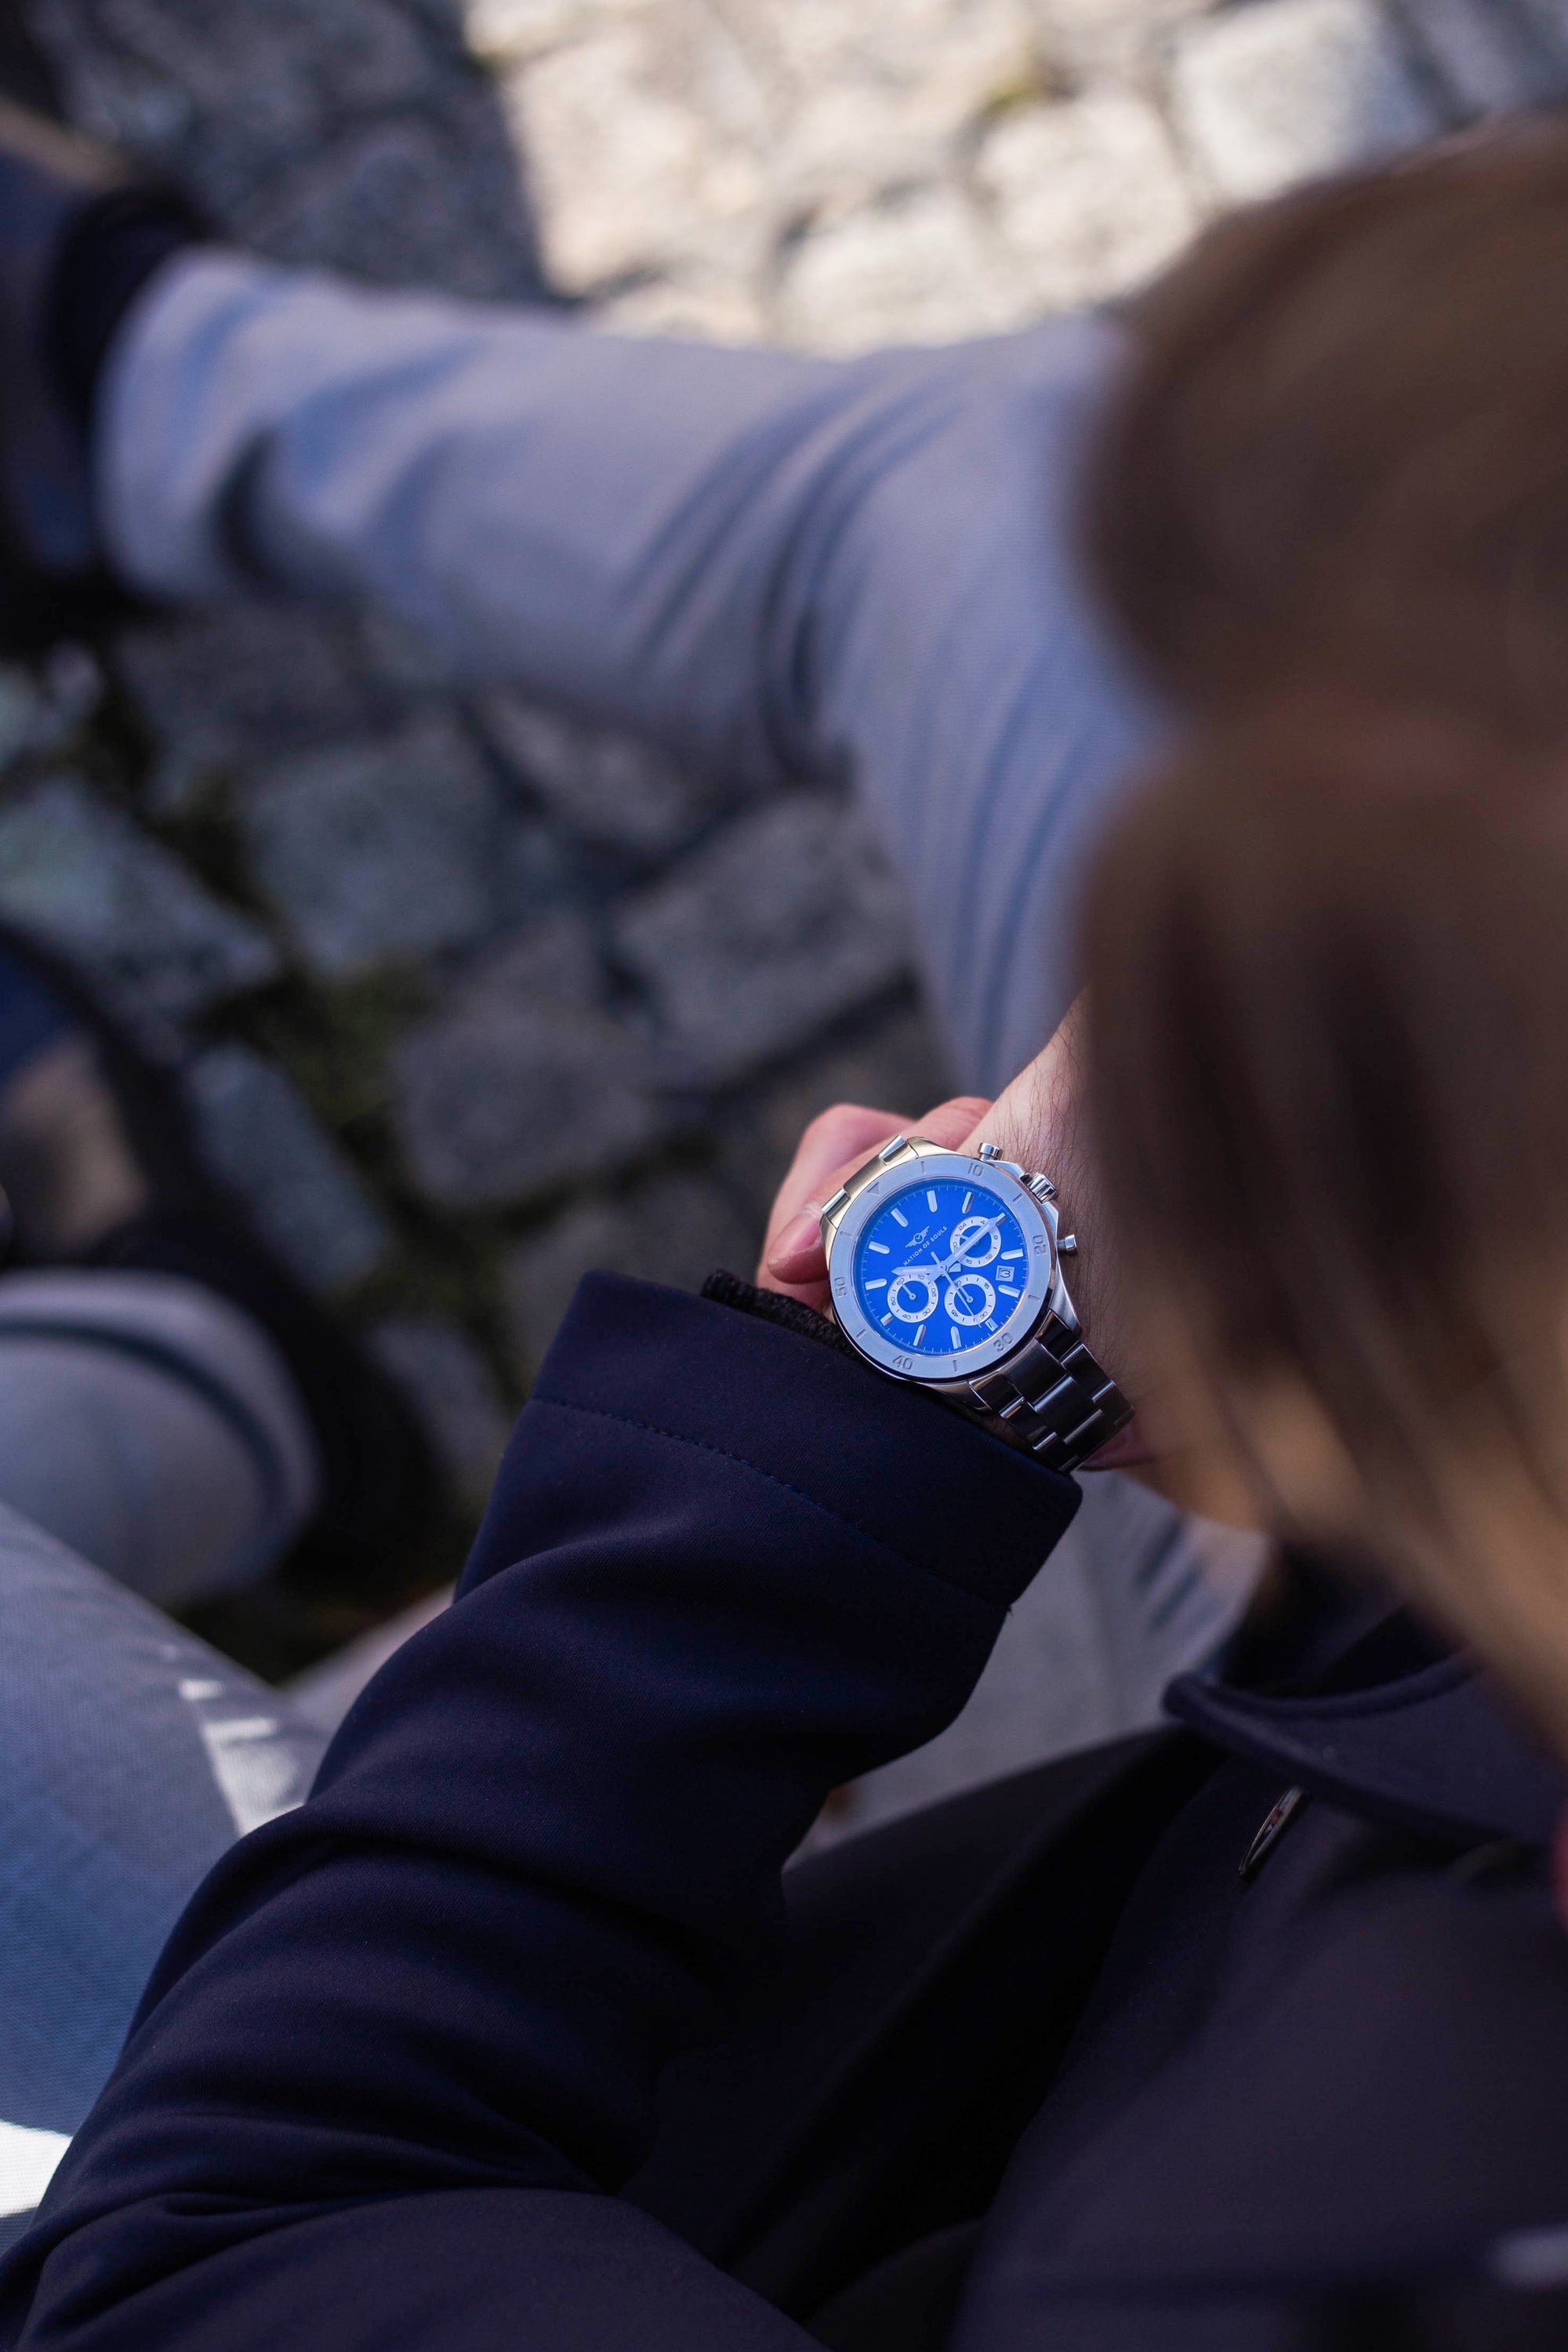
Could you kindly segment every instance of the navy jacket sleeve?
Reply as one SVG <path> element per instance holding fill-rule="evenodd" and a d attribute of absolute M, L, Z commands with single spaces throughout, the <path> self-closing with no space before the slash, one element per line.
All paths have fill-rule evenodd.
<path fill-rule="evenodd" d="M 1014 1600 L 1073 1515 L 1077 1489 L 936 1407 L 794 1333 L 688 1296 L 599 1276 L 585 1282 L 514 1435 L 456 1606 L 400 1652 L 354 1706 L 305 1806 L 240 1842 L 197 1893 L 156 1969 L 118 2067 L 0 2282 L 0 2343 L 92 2352 L 155 2344 L 164 2352 L 398 2346 L 400 2352 L 619 2351 L 787 2352 L 808 2339 L 614 2193 L 649 2145 L 655 2078 L 673 2053 L 717 2035 L 781 1952 L 781 1867 L 831 1787 L 930 1738 L 963 1706 Z"/>

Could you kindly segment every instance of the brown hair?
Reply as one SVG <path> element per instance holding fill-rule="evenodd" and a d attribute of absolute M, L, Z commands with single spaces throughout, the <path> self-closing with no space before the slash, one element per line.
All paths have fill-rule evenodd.
<path fill-rule="evenodd" d="M 1175 1312 L 1242 1453 L 1250 1397 L 1282 1377 L 1313 1402 L 1371 1497 L 1387 1565 L 1416 1554 L 1444 1564 L 1417 1585 L 1541 1697 L 1539 1610 L 1554 1578 L 1568 1601 L 1568 776 L 1448 723 L 1356 706 L 1337 696 L 1278 708 L 1268 719 L 1210 732 L 1128 807 L 1103 850 L 1087 907 L 1090 1101 L 1111 1226 L 1132 1285 Z M 1494 1565 L 1488 1591 L 1474 1553 L 1489 1542 L 1454 1496 L 1478 1473 L 1529 1497 L 1527 1517 L 1552 1528 L 1551 1570 Z M 1568 1731 L 1568 1617 L 1563 1618 L 1561 1704 L 1552 1685 L 1552 1710 Z M 1507 1596 L 1521 1580 L 1531 1599 L 1528 1641 Z"/>
<path fill-rule="evenodd" d="M 1145 298 L 1134 314 L 1134 360 L 1099 436 L 1088 479 L 1086 530 L 1091 564 L 1116 616 L 1150 670 L 1184 705 L 1208 709 L 1266 698 L 1291 681 L 1324 677 L 1398 699 L 1452 707 L 1513 738 L 1544 741 L 1568 735 L 1568 114 L 1543 111 L 1364 175 L 1310 188 L 1221 223 Z"/>

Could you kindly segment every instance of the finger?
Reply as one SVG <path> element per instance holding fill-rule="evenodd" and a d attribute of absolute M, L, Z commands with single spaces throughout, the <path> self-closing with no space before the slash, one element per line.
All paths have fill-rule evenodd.
<path fill-rule="evenodd" d="M 853 1127 L 852 1119 L 868 1119 L 884 1115 L 859 1112 L 858 1107 L 839 1106 L 813 1125 L 823 1128 L 822 1142 L 841 1142 L 853 1131 L 858 1136 L 856 1148 L 825 1171 L 812 1196 L 803 1201 L 793 1195 L 788 1179 L 779 1199 L 792 1199 L 795 1212 L 768 1237 L 762 1276 L 773 1286 L 793 1290 L 812 1288 L 826 1282 L 826 1259 L 820 1229 L 821 1204 L 864 1163 L 867 1154 L 889 1139 L 900 1128 L 952 1150 L 960 1146 L 991 1107 L 986 1097 L 961 1097 L 949 1099 L 915 1122 L 894 1122 L 885 1132 L 872 1135 Z"/>
<path fill-rule="evenodd" d="M 805 1130 L 789 1171 L 780 1187 L 770 1215 L 763 1254 L 764 1268 L 772 1256 L 780 1235 L 807 1217 L 815 1217 L 838 1183 L 842 1168 L 859 1164 L 900 1130 L 897 1114 L 852 1104 L 837 1104 L 817 1116 Z"/>

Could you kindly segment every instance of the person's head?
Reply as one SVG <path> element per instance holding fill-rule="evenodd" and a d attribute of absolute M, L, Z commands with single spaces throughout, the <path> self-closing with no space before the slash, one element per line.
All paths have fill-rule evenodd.
<path fill-rule="evenodd" d="M 1133 650 L 1181 708 L 1206 711 L 1261 701 L 1305 678 L 1454 709 L 1514 742 L 1568 740 L 1568 120 L 1556 111 L 1517 117 L 1468 139 L 1232 215 L 1206 235 L 1136 308 L 1129 370 L 1091 453 L 1084 516 L 1090 565 Z"/>
<path fill-rule="evenodd" d="M 1182 1498 L 1226 1517 L 1240 1507 L 1282 1532 L 1371 1555 L 1503 1668 L 1568 1747 L 1568 767 L 1426 719 L 1354 707 L 1338 697 L 1284 704 L 1268 718 L 1197 741 L 1129 806 L 1103 853 L 1088 908 L 1090 1117 L 1141 1353 L 1157 1372 L 1144 1412 L 1171 1452 Z"/>

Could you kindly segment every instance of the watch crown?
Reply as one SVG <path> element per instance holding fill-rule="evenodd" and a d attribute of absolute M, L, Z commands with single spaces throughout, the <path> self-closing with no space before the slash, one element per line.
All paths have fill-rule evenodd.
<path fill-rule="evenodd" d="M 1030 1176 L 1026 1181 L 1027 1189 L 1040 1199 L 1050 1200 L 1056 1196 L 1056 1187 L 1049 1178 L 1039 1172 Z"/>
<path fill-rule="evenodd" d="M 1076 1234 L 1067 1234 L 1059 1235 L 1058 1242 L 1058 1250 L 1059 1255 L 1076 1255 L 1079 1245 Z"/>
<path fill-rule="evenodd" d="M 999 1147 L 994 1143 L 988 1142 L 979 1147 L 978 1157 L 983 1160 L 995 1160 L 999 1156 Z"/>

